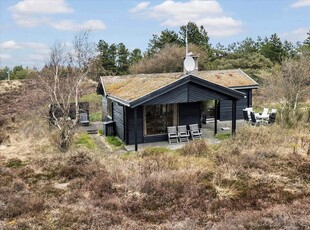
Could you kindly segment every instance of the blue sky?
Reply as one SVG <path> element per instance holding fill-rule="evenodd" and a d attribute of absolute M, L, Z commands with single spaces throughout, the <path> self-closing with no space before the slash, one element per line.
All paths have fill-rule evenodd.
<path fill-rule="evenodd" d="M 144 52 L 153 34 L 157 34 L 166 29 L 179 31 L 179 27 L 190 21 L 194 22 L 198 25 L 203 25 L 209 34 L 211 43 L 214 45 L 219 42 L 225 45 L 237 41 L 241 41 L 248 36 L 255 39 L 259 36 L 264 37 L 276 32 L 281 38 L 294 42 L 303 41 L 310 28 L 310 0 L 169 0 L 163 1 L 113 0 L 0 0 L 0 68 L 7 66 L 11 68 L 17 65 L 41 68 L 48 56 L 50 46 L 57 41 L 63 42 L 69 47 L 75 33 L 83 28 L 93 28 L 91 39 L 96 44 L 101 38 L 110 44 L 123 42 L 128 49 L 140 48 Z"/>

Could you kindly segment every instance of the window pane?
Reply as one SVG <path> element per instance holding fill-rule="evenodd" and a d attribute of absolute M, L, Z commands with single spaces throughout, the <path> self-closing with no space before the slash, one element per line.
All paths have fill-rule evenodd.
<path fill-rule="evenodd" d="M 177 105 L 173 104 L 168 104 L 166 105 L 151 105 L 145 106 L 144 110 L 145 128 L 145 134 L 148 135 L 158 134 L 162 134 L 166 133 L 167 126 L 177 125 Z"/>

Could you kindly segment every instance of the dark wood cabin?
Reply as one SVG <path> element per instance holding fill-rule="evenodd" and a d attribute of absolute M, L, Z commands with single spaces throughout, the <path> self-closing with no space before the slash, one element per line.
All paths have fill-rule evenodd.
<path fill-rule="evenodd" d="M 115 122 L 115 134 L 126 144 L 133 144 L 162 141 L 167 140 L 167 126 L 186 125 L 197 123 L 200 124 L 211 118 L 215 120 L 232 120 L 232 131 L 234 134 L 236 127 L 236 119 L 243 119 L 242 109 L 248 107 L 252 107 L 252 89 L 258 88 L 258 84 L 240 69 L 233 70 L 200 71 L 187 74 L 181 73 L 143 74 L 120 76 L 107 76 L 101 77 L 101 89 L 103 97 L 103 114 L 106 120 L 111 120 Z"/>

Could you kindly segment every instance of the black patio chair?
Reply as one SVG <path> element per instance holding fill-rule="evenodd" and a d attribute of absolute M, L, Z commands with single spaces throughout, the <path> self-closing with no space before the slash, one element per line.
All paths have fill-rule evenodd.
<path fill-rule="evenodd" d="M 249 125 L 250 121 L 248 114 L 248 111 L 247 110 L 243 110 L 243 117 L 245 121 L 246 121 Z"/>
<path fill-rule="evenodd" d="M 262 120 L 261 119 L 257 119 L 254 113 L 255 112 L 250 112 L 251 120 L 251 125 L 252 125 L 256 126 L 261 124 L 262 122 Z"/>
<path fill-rule="evenodd" d="M 271 113 L 269 116 L 269 118 L 268 123 L 271 124 L 275 123 L 276 117 L 276 113 Z"/>

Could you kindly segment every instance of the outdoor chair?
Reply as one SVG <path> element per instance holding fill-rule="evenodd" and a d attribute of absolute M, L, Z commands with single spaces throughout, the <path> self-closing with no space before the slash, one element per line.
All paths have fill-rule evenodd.
<path fill-rule="evenodd" d="M 89 122 L 87 113 L 80 113 L 80 121 L 79 119 L 80 123 L 81 124 L 87 126 L 89 125 Z"/>
<path fill-rule="evenodd" d="M 168 142 L 170 143 L 175 142 L 173 143 L 178 143 L 178 137 L 177 130 L 176 126 L 170 126 L 168 127 L 167 128 L 168 138 Z"/>
<path fill-rule="evenodd" d="M 256 126 L 261 124 L 262 122 L 262 120 L 261 119 L 257 119 L 254 113 L 255 112 L 250 112 L 251 120 L 251 125 L 252 125 Z"/>
<path fill-rule="evenodd" d="M 201 134 L 202 136 L 201 130 L 199 128 L 198 124 L 192 124 L 190 125 L 189 125 L 191 137 L 193 140 L 196 139 L 201 139 Z"/>
<path fill-rule="evenodd" d="M 243 109 L 243 117 L 244 119 L 247 123 L 248 125 L 250 123 L 249 114 L 248 116 L 248 111 L 245 109 Z"/>
<path fill-rule="evenodd" d="M 277 109 L 272 109 L 271 111 L 271 115 L 273 113 L 277 113 Z"/>
<path fill-rule="evenodd" d="M 186 125 L 180 125 L 182 126 L 178 126 L 178 134 L 180 142 L 186 141 L 187 143 L 189 140 L 189 133 L 188 133 Z"/>
<path fill-rule="evenodd" d="M 264 108 L 262 114 L 263 115 L 268 115 L 269 113 L 269 109 L 268 108 Z"/>
<path fill-rule="evenodd" d="M 276 117 L 276 113 L 272 113 L 269 115 L 269 119 L 268 123 L 271 124 L 275 123 Z"/>
<path fill-rule="evenodd" d="M 250 112 L 254 112 L 252 107 L 247 108 L 243 109 L 246 110 L 248 115 L 249 121 L 250 123 L 251 119 Z"/>

